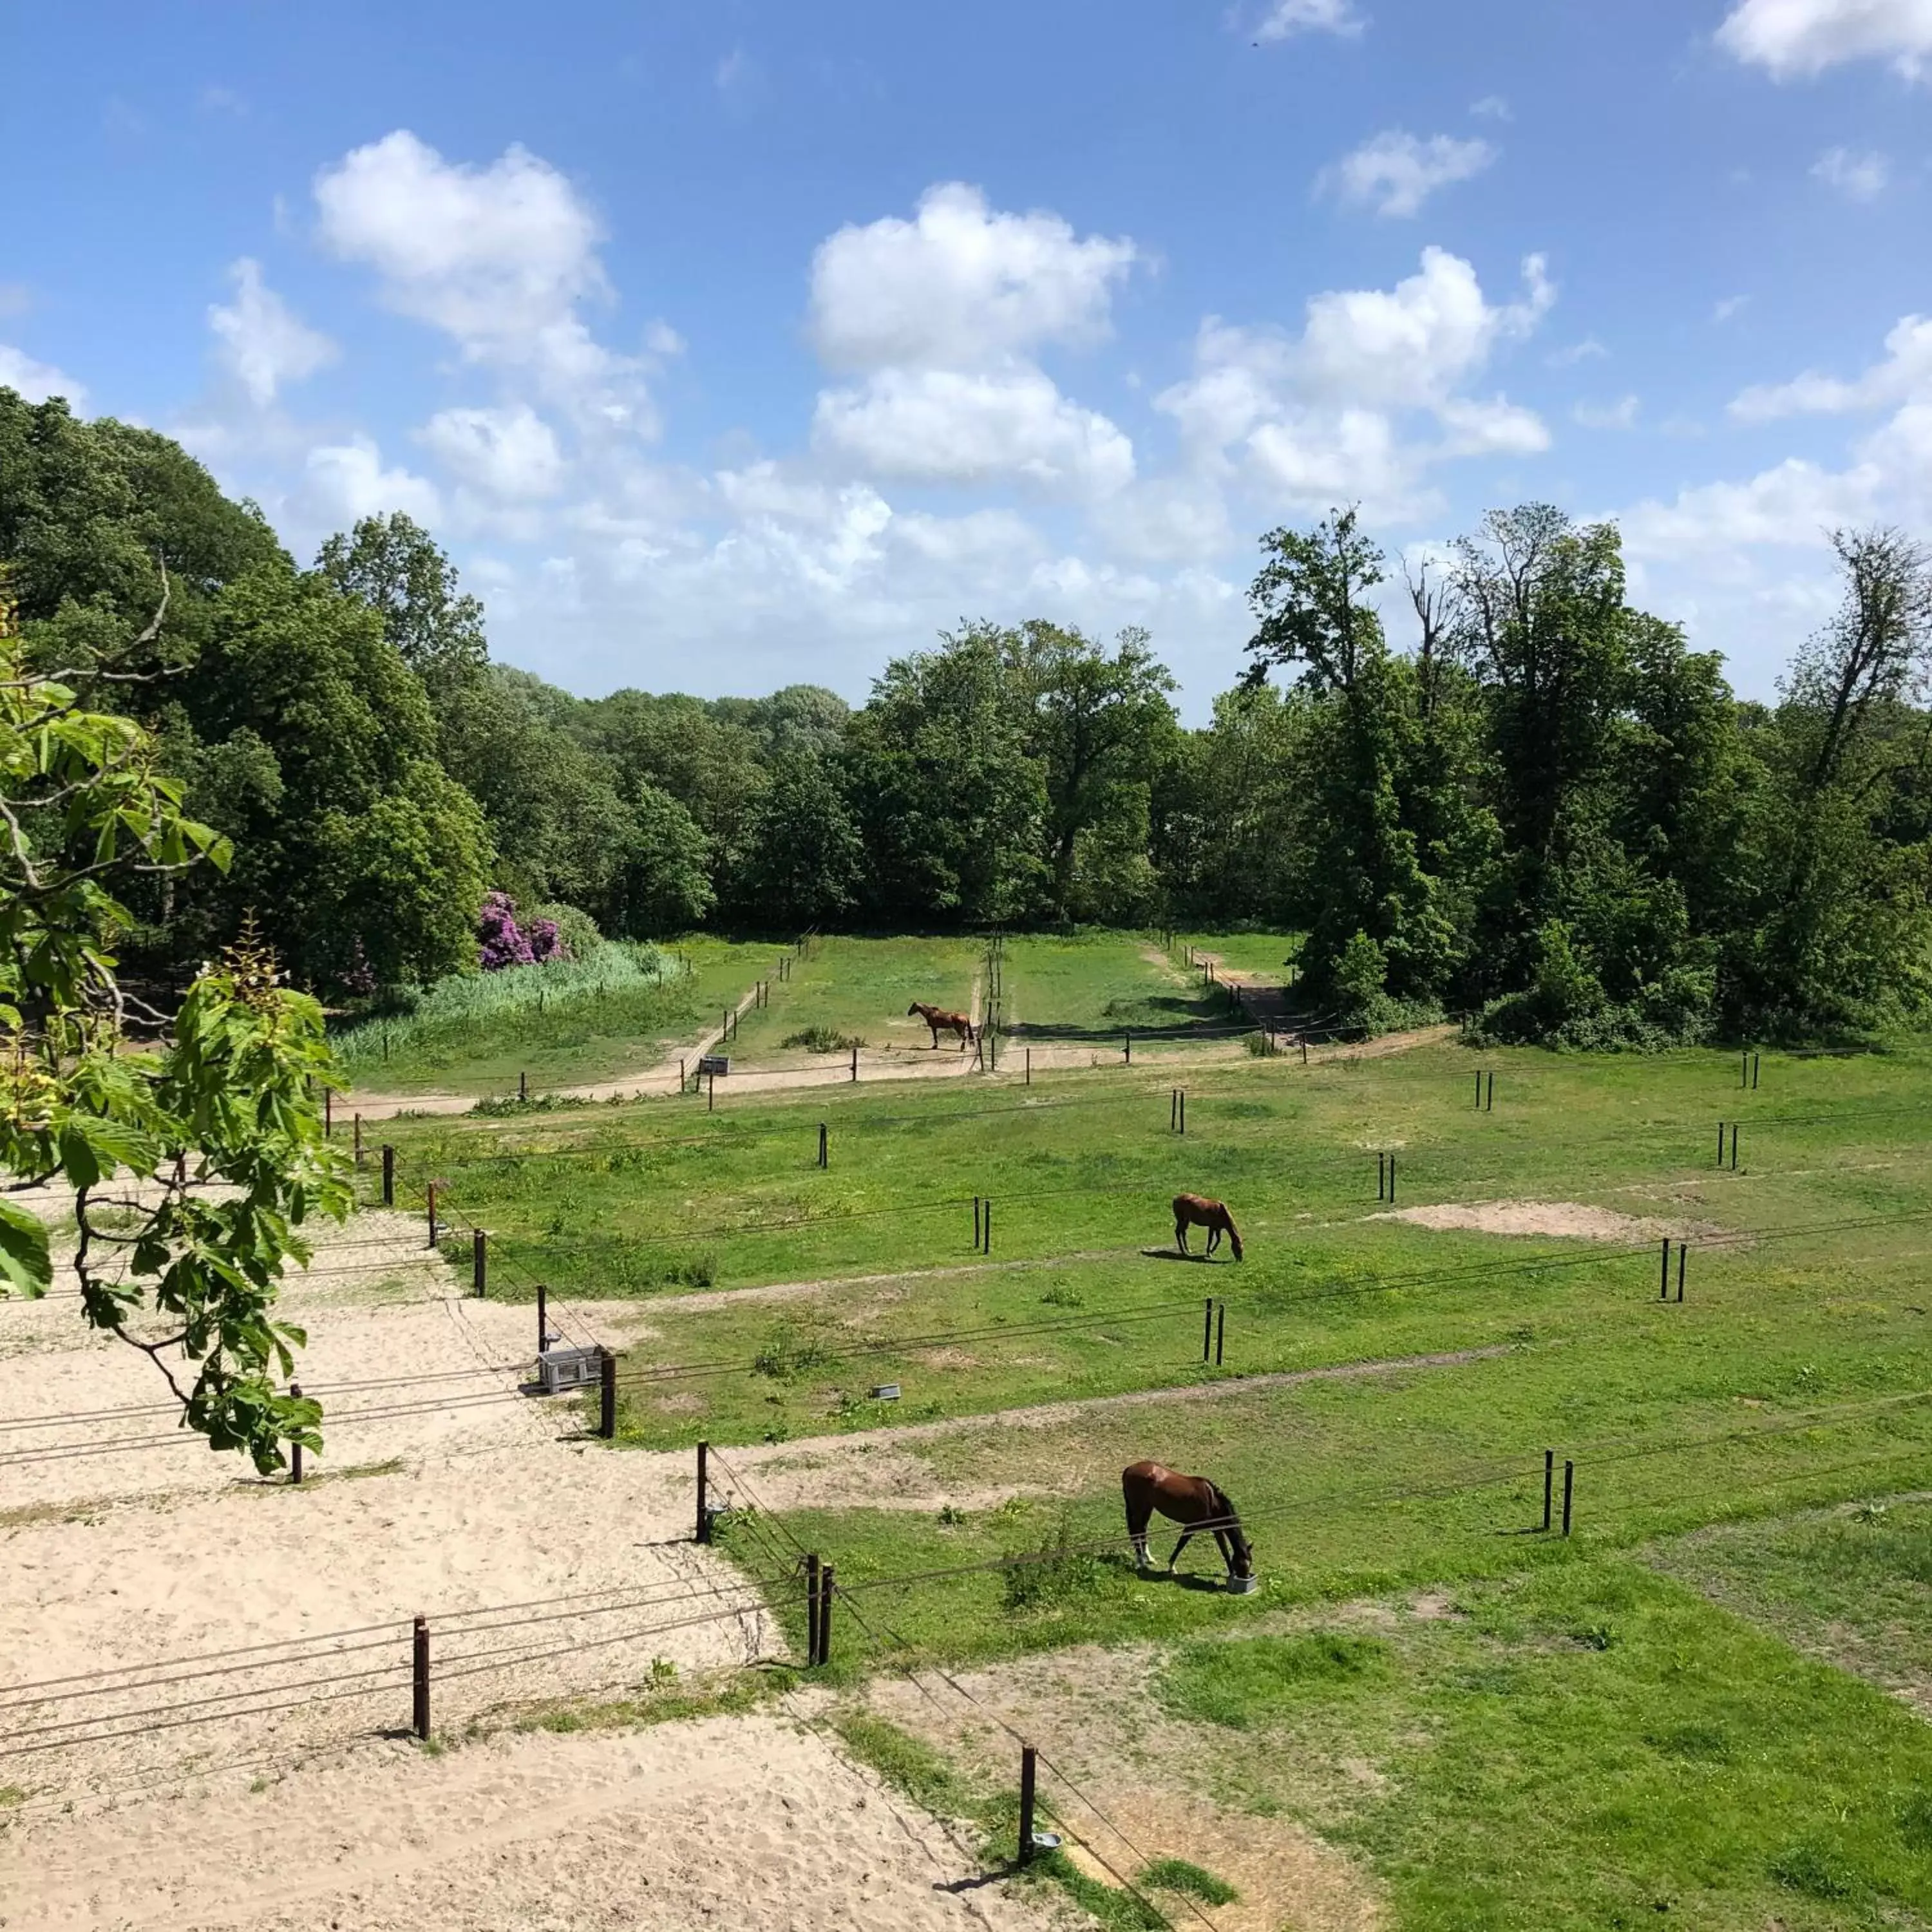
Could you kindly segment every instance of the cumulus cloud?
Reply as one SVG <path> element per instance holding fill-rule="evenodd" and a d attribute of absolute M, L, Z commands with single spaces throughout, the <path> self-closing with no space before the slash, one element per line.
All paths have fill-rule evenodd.
<path fill-rule="evenodd" d="M 1263 43 L 1280 42 L 1305 32 L 1324 32 L 1345 38 L 1358 37 L 1366 28 L 1366 20 L 1352 0 L 1273 0 L 1255 29 L 1255 38 Z"/>
<path fill-rule="evenodd" d="M 1406 218 L 1418 214 L 1427 200 L 1441 188 L 1479 174 L 1496 161 L 1498 150 L 1481 139 L 1461 140 L 1442 134 L 1423 139 L 1402 130 L 1390 130 L 1378 134 L 1320 172 L 1316 190 L 1354 205 L 1371 206 L 1380 217 Z"/>
<path fill-rule="evenodd" d="M 551 428 L 526 404 L 503 409 L 452 408 L 433 416 L 420 434 L 421 440 L 460 481 L 495 498 L 514 500 L 542 498 L 556 494 L 563 481 L 564 460 Z"/>
<path fill-rule="evenodd" d="M 1762 67 L 1778 80 L 1816 74 L 1834 65 L 1865 58 L 1888 58 L 1903 74 L 1916 79 L 1932 50 L 1932 0 L 1742 0 L 1718 28 L 1718 43 L 1741 61 Z"/>
<path fill-rule="evenodd" d="M 0 344 L 0 386 L 14 390 L 28 403 L 38 404 L 54 397 L 64 398 L 77 413 L 83 409 L 87 394 L 85 386 L 52 364 L 40 362 L 18 349 Z"/>
<path fill-rule="evenodd" d="M 1840 413 L 1894 406 L 1911 400 L 1932 398 L 1932 320 L 1915 315 L 1903 317 L 1886 336 L 1886 358 L 1850 381 L 1810 370 L 1782 385 L 1751 386 L 1740 393 L 1730 404 L 1730 412 L 1739 420 L 1757 423 L 1803 413 Z"/>
<path fill-rule="evenodd" d="M 1328 291 L 1310 300 L 1298 337 L 1275 328 L 1235 327 L 1210 317 L 1197 337 L 1194 374 L 1156 398 L 1156 406 L 1174 418 L 1198 461 L 1246 462 L 1267 488 L 1307 508 L 1353 497 L 1385 518 L 1414 515 L 1433 502 L 1422 487 L 1427 468 L 1446 459 L 1485 454 L 1531 455 L 1548 446 L 1548 434 L 1538 417 L 1504 398 L 1468 393 L 1500 344 L 1531 334 L 1555 299 L 1541 256 L 1526 258 L 1521 296 L 1506 304 L 1488 301 L 1469 262 L 1438 248 L 1425 250 L 1418 272 L 1390 290 Z"/>
<path fill-rule="evenodd" d="M 1040 486 L 1085 494 L 1117 490 L 1133 476 L 1132 443 L 1106 417 L 1070 402 L 1042 371 L 1024 364 L 997 371 L 898 368 L 876 372 L 860 388 L 828 391 L 819 397 L 814 423 L 814 442 L 881 475 L 969 484 L 1012 476 Z"/>
<path fill-rule="evenodd" d="M 221 358 L 254 404 L 262 408 L 272 403 L 284 383 L 302 380 L 335 360 L 339 351 L 330 338 L 305 326 L 265 283 L 259 262 L 245 256 L 234 262 L 230 272 L 236 293 L 232 305 L 212 304 L 208 311 L 208 323 L 220 341 Z"/>
<path fill-rule="evenodd" d="M 820 454 L 878 475 L 964 484 L 1011 479 L 1036 488 L 1086 496 L 1119 489 L 1134 473 L 1131 442 L 1107 417 L 1070 400 L 1033 358 L 1048 344 L 1088 344 L 1106 335 L 1112 292 L 1137 258 L 1132 241 L 1079 235 L 1057 214 L 993 211 L 978 189 L 955 182 L 928 189 L 910 220 L 893 217 L 839 230 L 815 251 L 811 274 L 810 330 L 820 356 L 830 368 L 862 374 L 856 384 L 827 389 L 818 398 L 812 439 Z"/>
<path fill-rule="evenodd" d="M 1019 214 L 991 211 L 980 190 L 956 182 L 928 189 L 910 221 L 894 218 L 842 229 L 819 246 L 812 264 L 809 320 L 820 358 L 834 369 L 863 369 L 889 365 L 972 368 L 1052 342 L 1082 344 L 1106 334 L 1112 290 L 1136 260 L 1136 246 L 1125 238 L 1078 237 L 1061 217 L 1042 212 Z"/>
<path fill-rule="evenodd" d="M 425 525 L 435 526 L 442 518 L 442 502 L 434 484 L 403 469 L 384 469 L 376 443 L 366 436 L 357 436 L 345 444 L 318 447 L 310 451 L 306 460 L 307 498 L 326 526 L 344 528 L 364 517 L 402 511 Z"/>
<path fill-rule="evenodd" d="M 322 241 L 339 256 L 372 267 L 390 308 L 448 334 L 467 360 L 531 378 L 542 393 L 588 424 L 652 432 L 656 425 L 638 363 L 599 344 L 579 312 L 586 303 L 608 300 L 610 292 L 598 252 L 602 231 L 593 212 L 561 171 L 517 145 L 485 167 L 449 161 L 407 130 L 397 130 L 320 172 L 314 184 Z"/>
<path fill-rule="evenodd" d="M 1834 146 L 1822 153 L 1809 172 L 1813 178 L 1855 202 L 1874 200 L 1883 191 L 1889 180 L 1889 164 L 1884 156 L 1873 151 L 1854 151 L 1843 146 Z"/>

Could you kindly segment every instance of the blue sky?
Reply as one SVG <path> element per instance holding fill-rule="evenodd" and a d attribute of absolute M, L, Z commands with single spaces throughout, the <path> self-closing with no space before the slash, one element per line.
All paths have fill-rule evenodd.
<path fill-rule="evenodd" d="M 1354 501 L 1390 550 L 1418 561 L 1492 506 L 1538 498 L 1623 524 L 1636 599 L 1726 653 L 1740 689 L 1768 697 L 1783 660 L 1830 606 L 1823 533 L 1836 523 L 1932 521 L 1931 308 L 1926 292 L 1932 0 L 1114 0 L 936 9 L 894 4 L 202 4 L 16 9 L 9 57 L 14 186 L 0 230 L 0 381 L 164 428 L 264 506 L 300 556 L 358 514 L 401 507 L 432 525 L 488 605 L 496 653 L 586 693 L 628 684 L 713 694 L 813 680 L 859 699 L 883 661 L 966 616 L 1150 628 L 1197 718 L 1239 670 L 1258 534 Z"/>

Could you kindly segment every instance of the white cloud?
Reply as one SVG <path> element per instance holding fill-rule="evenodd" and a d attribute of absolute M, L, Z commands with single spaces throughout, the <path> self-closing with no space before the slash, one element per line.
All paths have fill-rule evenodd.
<path fill-rule="evenodd" d="M 1840 146 L 1823 151 L 1810 170 L 1812 177 L 1854 201 L 1873 200 L 1882 193 L 1889 180 L 1889 164 L 1884 156 L 1874 151 L 1856 152 Z"/>
<path fill-rule="evenodd" d="M 928 189 L 910 221 L 893 218 L 842 229 L 820 245 L 812 266 L 811 329 L 820 358 L 833 368 L 863 369 L 889 366 L 978 368 L 1050 342 L 1087 342 L 1106 334 L 1112 291 L 1137 258 L 1135 244 L 1126 238 L 1082 238 L 1058 214 L 992 212 L 980 190 L 956 182 Z"/>
<path fill-rule="evenodd" d="M 1748 295 L 1738 295 L 1720 299 L 1714 305 L 1712 317 L 1714 324 L 1721 326 L 1731 320 L 1748 304 L 1750 299 Z"/>
<path fill-rule="evenodd" d="M 1382 217 L 1407 218 L 1418 214 L 1430 196 L 1445 186 L 1472 178 L 1494 163 L 1498 151 L 1487 141 L 1438 135 L 1424 140 L 1400 129 L 1382 132 L 1322 172 L 1317 179 L 1317 192 L 1332 193 L 1345 202 L 1371 206 Z"/>
<path fill-rule="evenodd" d="M 307 459 L 308 496 L 325 523 L 336 527 L 345 527 L 362 517 L 401 511 L 428 526 L 434 526 L 442 518 L 442 502 L 433 484 L 404 470 L 384 470 L 377 446 L 368 437 L 357 436 L 347 444 L 319 447 L 310 451 Z"/>
<path fill-rule="evenodd" d="M 1501 397 L 1474 397 L 1467 392 L 1502 342 L 1530 334 L 1555 300 L 1541 256 L 1525 260 L 1523 294 L 1514 303 L 1490 303 L 1468 262 L 1438 248 L 1424 250 L 1419 272 L 1390 290 L 1333 291 L 1310 299 L 1298 338 L 1274 328 L 1240 328 L 1210 318 L 1197 338 L 1194 375 L 1156 398 L 1156 406 L 1175 419 L 1198 464 L 1246 460 L 1268 489 L 1306 508 L 1359 499 L 1371 514 L 1392 519 L 1414 515 L 1433 502 L 1424 485 L 1430 466 L 1459 457 L 1532 454 L 1548 446 L 1548 433 L 1535 415 Z"/>
<path fill-rule="evenodd" d="M 1484 97 L 1472 104 L 1469 112 L 1474 117 L 1508 122 L 1514 119 L 1513 111 L 1508 100 L 1502 95 L 1492 94 Z"/>
<path fill-rule="evenodd" d="M 1883 407 L 1932 396 L 1932 320 L 1914 315 L 1902 318 L 1886 336 L 1886 358 L 1850 381 L 1809 370 L 1782 385 L 1751 386 L 1740 393 L 1729 406 L 1731 415 L 1742 421 L 1761 422 L 1802 413 L 1839 413 Z"/>
<path fill-rule="evenodd" d="M 1600 340 L 1592 335 L 1550 353 L 1544 358 L 1549 366 L 1554 368 L 1572 367 L 1588 360 L 1607 358 L 1610 352 Z"/>
<path fill-rule="evenodd" d="M 1600 430 L 1628 430 L 1636 427 L 1640 407 L 1639 397 L 1633 394 L 1627 394 L 1613 403 L 1605 404 L 1576 404 L 1571 411 L 1573 419 L 1583 428 Z"/>
<path fill-rule="evenodd" d="M 84 386 L 54 365 L 39 362 L 18 349 L 0 344 L 0 386 L 15 390 L 27 403 L 38 404 L 57 396 L 64 398 L 77 414 L 84 409 L 87 392 Z"/>
<path fill-rule="evenodd" d="M 556 438 L 548 424 L 526 404 L 504 409 L 453 408 L 440 412 L 426 424 L 419 438 L 460 481 L 500 500 L 528 500 L 552 496 L 562 486 L 565 466 Z"/>
<path fill-rule="evenodd" d="M 284 382 L 302 380 L 334 361 L 339 352 L 331 338 L 305 326 L 264 283 L 259 262 L 246 256 L 234 262 L 230 272 L 237 291 L 232 306 L 211 305 L 208 311 L 208 324 L 221 341 L 221 357 L 257 407 L 272 404 Z"/>
<path fill-rule="evenodd" d="M 1274 0 L 1254 32 L 1257 40 L 1264 43 L 1282 41 L 1304 32 L 1322 32 L 1346 38 L 1360 36 L 1368 23 L 1352 0 Z"/>
<path fill-rule="evenodd" d="M 1863 58 L 1889 58 L 1901 74 L 1916 78 L 1932 48 L 1932 0 L 1742 0 L 1718 29 L 1718 41 L 1739 60 L 1764 68 L 1778 80 L 1816 74 L 1836 64 Z"/>
<path fill-rule="evenodd" d="M 1131 442 L 1106 417 L 1070 403 L 1044 374 L 1028 364 L 998 371 L 892 369 L 875 372 L 860 388 L 827 391 L 819 397 L 814 424 L 814 442 L 882 475 L 964 483 L 1013 478 L 1046 489 L 1101 494 L 1120 488 L 1133 476 L 1134 460 Z"/>
<path fill-rule="evenodd" d="M 594 213 L 560 170 L 517 145 L 486 167 L 451 163 L 406 130 L 352 152 L 314 182 L 322 241 L 339 256 L 374 268 L 391 308 L 449 334 L 468 360 L 532 378 L 542 393 L 588 424 L 654 431 L 656 422 L 635 362 L 614 354 L 595 340 L 578 309 L 610 293 L 597 250 L 602 232 Z"/>

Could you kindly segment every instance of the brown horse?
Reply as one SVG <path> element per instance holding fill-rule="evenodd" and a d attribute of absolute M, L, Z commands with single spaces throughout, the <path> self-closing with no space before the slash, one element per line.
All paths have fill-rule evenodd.
<path fill-rule="evenodd" d="M 1147 1531 L 1154 1512 L 1184 1526 L 1167 1568 L 1171 1574 L 1184 1548 L 1193 1535 L 1204 1530 L 1213 1533 L 1226 1563 L 1230 1581 L 1244 1581 L 1252 1576 L 1252 1555 L 1232 1502 L 1208 1478 L 1179 1474 L 1154 1461 L 1142 1461 L 1124 1469 L 1121 1479 L 1128 1531 L 1141 1571 L 1150 1569 Z"/>
<path fill-rule="evenodd" d="M 908 1009 L 908 1017 L 916 1015 L 923 1019 L 932 1032 L 932 1048 L 936 1051 L 940 1030 L 950 1030 L 958 1034 L 961 1052 L 977 1039 L 976 1030 L 968 1016 L 946 1011 L 932 1005 L 915 1001 Z"/>
<path fill-rule="evenodd" d="M 1204 1226 L 1208 1232 L 1207 1252 L 1210 1257 L 1223 1232 L 1228 1237 L 1235 1261 L 1243 1258 L 1243 1244 L 1228 1208 L 1223 1203 L 1196 1195 L 1182 1194 L 1173 1198 L 1176 1244 L 1181 1254 L 1189 1254 L 1186 1232 L 1190 1226 Z"/>

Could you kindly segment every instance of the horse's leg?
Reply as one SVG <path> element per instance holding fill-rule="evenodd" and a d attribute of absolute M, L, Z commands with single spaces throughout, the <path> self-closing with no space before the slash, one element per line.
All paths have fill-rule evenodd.
<path fill-rule="evenodd" d="M 1197 1532 L 1193 1527 L 1184 1528 L 1170 1558 L 1168 1567 L 1168 1574 L 1173 1574 L 1181 1552 Z"/>
<path fill-rule="evenodd" d="M 1186 1222 L 1184 1217 L 1177 1216 L 1175 1222 L 1175 1237 L 1178 1250 L 1184 1256 L 1189 1252 L 1186 1234 Z"/>
<path fill-rule="evenodd" d="M 1220 1231 L 1218 1226 L 1210 1223 L 1208 1228 L 1206 1251 L 1210 1257 L 1213 1254 L 1220 1239 Z"/>
<path fill-rule="evenodd" d="M 1232 1545 L 1227 1533 L 1225 1530 L 1217 1529 L 1214 1532 L 1214 1536 L 1226 1567 L 1229 1580 L 1232 1582 L 1234 1576 L 1234 1562 Z"/>
<path fill-rule="evenodd" d="M 1152 1512 L 1150 1501 L 1130 1492 L 1125 1497 L 1126 1520 L 1130 1541 L 1135 1551 L 1137 1569 L 1144 1573 L 1150 1568 L 1148 1546 L 1148 1529 Z"/>

